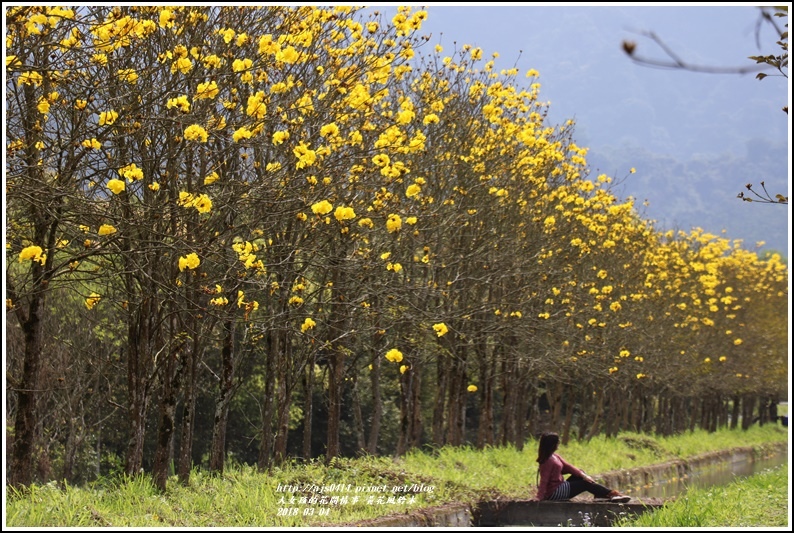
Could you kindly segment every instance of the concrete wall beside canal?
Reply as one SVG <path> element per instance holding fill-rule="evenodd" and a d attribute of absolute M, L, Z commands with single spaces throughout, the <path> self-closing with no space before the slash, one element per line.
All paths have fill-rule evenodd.
<path fill-rule="evenodd" d="M 460 503 L 448 504 L 400 515 L 393 515 L 354 524 L 359 527 L 475 527 L 483 526 L 583 526 L 609 526 L 616 517 L 647 512 L 662 506 L 664 502 L 657 498 L 633 498 L 628 504 L 614 504 L 607 502 L 597 502 L 580 496 L 569 502 L 532 502 L 528 500 L 485 501 L 473 506 Z M 774 443 L 760 448 L 745 447 L 706 453 L 684 460 L 676 460 L 649 466 L 603 473 L 595 476 L 604 485 L 616 487 L 639 487 L 648 486 L 671 479 L 685 479 L 704 469 L 714 466 L 753 462 L 775 454 L 788 456 L 788 443 Z"/>

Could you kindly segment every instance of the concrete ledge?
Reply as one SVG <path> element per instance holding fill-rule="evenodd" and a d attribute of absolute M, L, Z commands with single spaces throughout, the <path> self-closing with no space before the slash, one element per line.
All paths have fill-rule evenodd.
<path fill-rule="evenodd" d="M 586 526 L 609 527 L 616 518 L 630 515 L 634 516 L 661 507 L 662 503 L 646 503 L 636 500 L 623 504 L 594 501 L 566 501 L 568 502 L 516 500 L 501 502 L 482 502 L 474 512 L 473 526 L 534 526 L 538 527 L 561 526 Z"/>
<path fill-rule="evenodd" d="M 442 506 L 417 510 L 409 513 L 387 516 L 375 519 L 357 522 L 354 527 L 468 527 L 472 527 L 473 523 L 472 512 L 470 506 L 466 504 L 450 504 Z"/>

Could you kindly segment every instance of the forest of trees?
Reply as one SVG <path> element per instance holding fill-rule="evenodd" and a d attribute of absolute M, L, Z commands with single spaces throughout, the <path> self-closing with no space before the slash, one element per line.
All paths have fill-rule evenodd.
<path fill-rule="evenodd" d="M 162 489 L 173 473 L 186 483 L 195 465 L 219 472 L 230 459 L 267 469 L 286 459 L 403 453 L 415 447 L 516 445 L 541 429 L 555 427 L 566 440 L 631 430 L 665 433 L 751 423 L 787 394 L 787 265 L 777 254 L 760 257 L 724 235 L 659 229 L 611 189 L 617 176 L 590 175 L 585 149 L 574 142 L 574 122 L 548 125 L 536 72 L 497 71 L 479 48 L 433 49 L 420 33 L 425 11 L 403 7 L 390 21 L 346 7 L 21 7 L 6 11 L 6 477 L 14 487 L 53 479 L 79 483 L 113 472 L 148 472 Z"/>

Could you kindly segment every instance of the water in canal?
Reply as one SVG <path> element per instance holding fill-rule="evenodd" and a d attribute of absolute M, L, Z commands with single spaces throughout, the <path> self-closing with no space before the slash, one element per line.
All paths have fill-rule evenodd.
<path fill-rule="evenodd" d="M 722 462 L 693 470 L 684 477 L 665 480 L 659 480 L 652 484 L 624 490 L 625 493 L 637 498 L 660 498 L 665 499 L 685 493 L 690 488 L 698 487 L 700 488 L 727 484 L 738 478 L 748 477 L 768 469 L 787 464 L 788 460 L 787 453 L 784 451 L 771 457 L 754 459 L 754 461 Z"/>

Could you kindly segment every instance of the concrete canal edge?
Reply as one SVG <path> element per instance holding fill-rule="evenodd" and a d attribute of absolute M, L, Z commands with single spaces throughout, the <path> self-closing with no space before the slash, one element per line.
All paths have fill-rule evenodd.
<path fill-rule="evenodd" d="M 501 500 L 483 501 L 473 505 L 465 503 L 452 503 L 348 524 L 355 527 L 465 527 L 522 525 L 527 526 L 587 525 L 608 527 L 615 518 L 629 514 L 635 515 L 654 510 L 664 505 L 664 501 L 656 499 L 632 500 L 624 505 L 577 498 L 568 502 L 532 502 L 528 500 Z M 649 466 L 603 473 L 595 476 L 607 486 L 629 486 L 642 485 L 673 477 L 683 477 L 696 470 L 720 463 L 751 461 L 764 456 L 787 451 L 788 442 L 780 442 L 758 447 L 749 446 L 701 454 L 687 459 L 671 461 Z"/>

